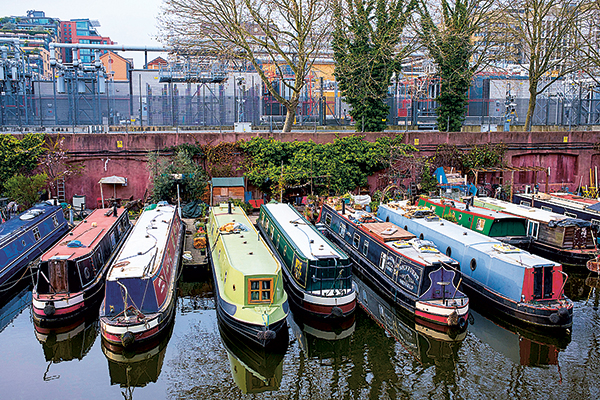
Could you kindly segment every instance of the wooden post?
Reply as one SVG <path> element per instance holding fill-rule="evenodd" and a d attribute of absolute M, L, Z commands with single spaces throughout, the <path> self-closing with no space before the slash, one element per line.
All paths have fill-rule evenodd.
<path fill-rule="evenodd" d="M 549 180 L 550 168 L 549 166 L 546 170 L 546 178 L 545 189 L 545 193 L 549 193 Z"/>
<path fill-rule="evenodd" d="M 511 182 L 510 193 L 510 197 L 509 201 L 511 202 L 513 201 L 514 189 L 514 175 L 515 171 L 513 170 L 511 174 Z"/>

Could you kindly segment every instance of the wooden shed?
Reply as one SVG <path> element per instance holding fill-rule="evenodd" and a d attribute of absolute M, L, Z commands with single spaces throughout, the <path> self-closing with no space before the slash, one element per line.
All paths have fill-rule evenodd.
<path fill-rule="evenodd" d="M 217 205 L 230 199 L 239 199 L 243 201 L 245 200 L 244 196 L 245 190 L 245 179 L 242 177 L 221 177 L 217 178 L 212 178 L 210 182 L 211 198 L 211 205 Z"/>

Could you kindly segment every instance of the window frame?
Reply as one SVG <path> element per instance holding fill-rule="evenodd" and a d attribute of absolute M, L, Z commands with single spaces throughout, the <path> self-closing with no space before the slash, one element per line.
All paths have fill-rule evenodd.
<path fill-rule="evenodd" d="M 274 287 L 273 286 L 274 278 L 249 278 L 247 285 L 248 290 L 247 299 L 248 304 L 269 304 L 273 302 Z M 252 282 L 259 282 L 259 290 L 252 290 Z M 262 293 L 269 291 L 269 300 L 262 300 Z M 252 300 L 252 292 L 259 292 L 259 300 Z M 262 287 L 264 282 L 269 282 L 270 289 L 263 289 Z"/>

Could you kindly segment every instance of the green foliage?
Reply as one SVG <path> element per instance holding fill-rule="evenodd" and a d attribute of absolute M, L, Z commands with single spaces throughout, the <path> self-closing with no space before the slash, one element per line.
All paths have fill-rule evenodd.
<path fill-rule="evenodd" d="M 239 145 L 246 155 L 245 175 L 248 181 L 262 190 L 277 197 L 281 188 L 312 183 L 315 192 L 319 194 L 342 194 L 367 185 L 367 178 L 375 172 L 388 167 L 391 145 L 397 146 L 401 152 L 412 151 L 413 147 L 401 143 L 401 136 L 380 138 L 374 143 L 366 141 L 363 136 L 353 136 L 335 139 L 333 143 L 317 144 L 312 141 L 304 142 L 284 142 L 256 137 Z"/>
<path fill-rule="evenodd" d="M 385 103 L 392 75 L 401 70 L 401 63 L 404 52 L 396 54 L 396 48 L 400 43 L 402 32 L 406 24 L 408 17 L 416 5 L 416 0 L 409 0 L 408 5 L 402 0 L 379 0 L 369 1 L 337 0 L 334 4 L 334 17 L 333 48 L 336 65 L 334 74 L 345 99 L 351 106 L 350 115 L 354 118 L 357 131 L 375 132 L 384 130 L 387 126 L 388 107 Z"/>
<path fill-rule="evenodd" d="M 4 184 L 8 197 L 27 208 L 36 203 L 39 199 L 39 193 L 45 186 L 48 179 L 47 175 L 43 173 L 31 176 L 27 176 L 20 174 L 15 175 L 9 178 Z"/>
<path fill-rule="evenodd" d="M 252 206 L 248 203 L 247 203 L 240 199 L 229 199 L 229 201 L 231 201 L 234 206 L 237 206 L 243 209 L 245 213 L 250 213 L 248 212 L 252 211 Z"/>
<path fill-rule="evenodd" d="M 419 8 L 421 19 L 421 30 L 419 34 L 422 43 L 427 49 L 437 65 L 441 81 L 440 95 L 436 99 L 439 105 L 437 109 L 437 126 L 440 131 L 460 132 L 465 117 L 467 101 L 467 92 L 470 86 L 474 72 L 470 66 L 470 62 L 474 49 L 471 39 L 477 28 L 472 22 L 467 7 L 468 0 L 458 0 L 451 5 L 447 0 L 442 0 L 442 21 L 441 25 L 434 22 L 424 1 Z"/>
<path fill-rule="evenodd" d="M 32 133 L 30 134 L 25 134 L 22 139 L 18 139 L 10 134 L 0 135 L 0 190 L 6 188 L 6 183 L 8 179 L 17 174 L 26 175 L 34 170 L 38 164 L 38 157 L 43 153 L 44 134 Z"/>
<path fill-rule="evenodd" d="M 167 147 L 162 150 L 165 152 L 171 152 L 174 154 L 181 152 L 185 153 L 190 159 L 198 158 L 203 159 L 207 157 L 204 151 L 203 146 L 197 142 L 194 144 L 189 143 L 185 143 L 175 146 Z"/>
<path fill-rule="evenodd" d="M 183 201 L 199 200 L 206 191 L 207 183 L 207 176 L 203 168 L 194 161 L 186 150 L 180 150 L 171 158 L 163 157 L 162 159 L 157 152 L 151 152 L 148 156 L 151 179 L 153 183 L 152 196 L 153 201 L 158 201 L 165 200 L 174 203 L 177 198 L 177 184 L 179 183 L 180 196 Z M 181 178 L 174 177 L 173 174 L 181 174 Z"/>
<path fill-rule="evenodd" d="M 457 219 L 454 213 L 453 212 L 449 212 L 445 214 L 444 213 L 443 218 L 451 222 L 456 223 L 457 223 Z"/>
<path fill-rule="evenodd" d="M 422 169 L 422 173 L 420 179 L 421 191 L 428 194 L 437 190 L 437 183 L 438 183 L 433 175 L 433 171 L 436 170 L 431 168 L 430 164 L 427 163 Z"/>

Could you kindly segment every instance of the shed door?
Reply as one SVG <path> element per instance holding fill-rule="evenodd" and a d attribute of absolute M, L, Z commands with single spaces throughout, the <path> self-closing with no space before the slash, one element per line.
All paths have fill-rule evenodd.
<path fill-rule="evenodd" d="M 58 293 L 68 292 L 67 260 L 50 260 L 49 263 L 49 275 L 50 283 L 53 289 Z"/>

